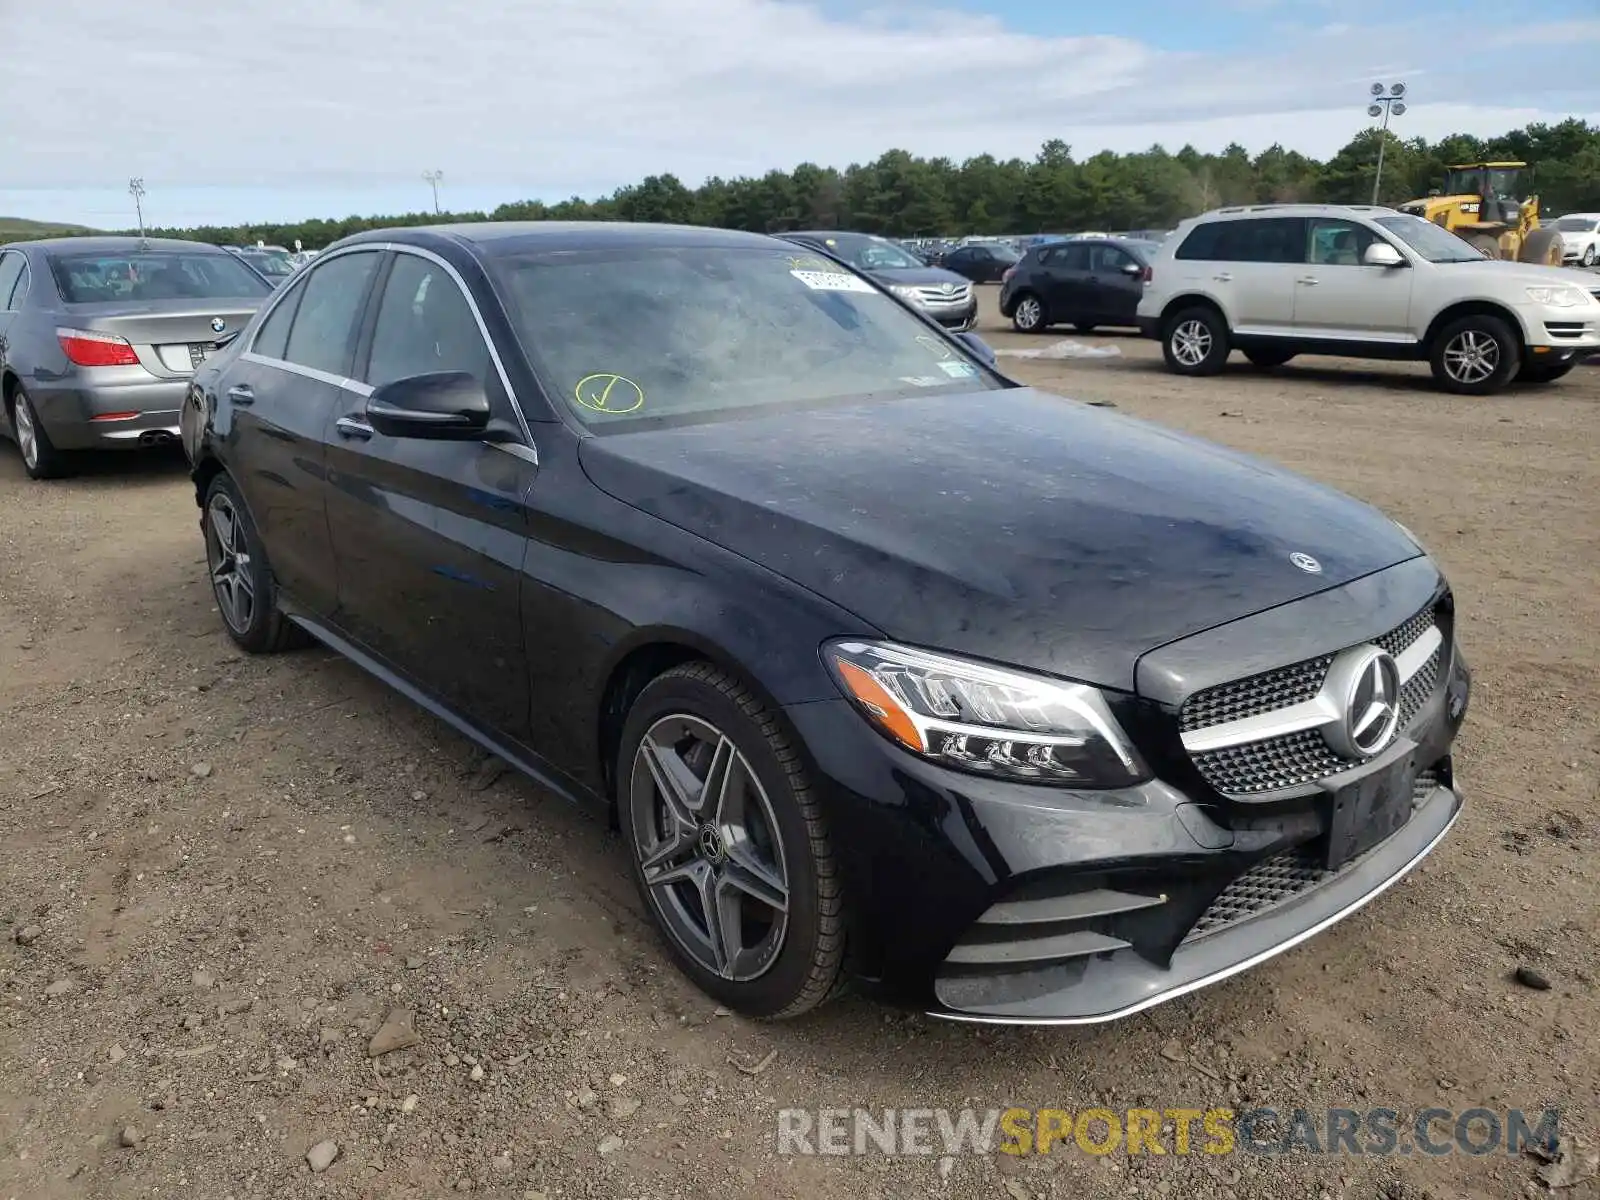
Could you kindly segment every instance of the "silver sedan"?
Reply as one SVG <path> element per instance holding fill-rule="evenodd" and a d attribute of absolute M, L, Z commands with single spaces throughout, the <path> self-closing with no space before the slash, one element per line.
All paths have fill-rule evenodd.
<path fill-rule="evenodd" d="M 0 433 L 16 442 L 28 474 L 37 480 L 70 473 L 73 451 L 101 448 L 133 448 L 175 443 L 178 433 L 178 415 L 191 374 L 222 339 L 242 328 L 273 288 L 261 275 L 232 254 L 202 243 L 126 237 L 83 237 L 16 243 L 0 248 Z"/>

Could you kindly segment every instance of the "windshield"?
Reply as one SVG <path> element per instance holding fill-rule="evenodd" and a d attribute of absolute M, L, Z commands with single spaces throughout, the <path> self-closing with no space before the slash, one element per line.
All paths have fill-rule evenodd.
<path fill-rule="evenodd" d="M 1497 199 L 1521 199 L 1522 184 L 1521 180 L 1522 168 L 1480 168 L 1454 169 L 1446 173 L 1443 189 L 1444 195 L 1483 195 L 1485 170 L 1488 174 L 1488 181 Z"/>
<path fill-rule="evenodd" d="M 1003 387 L 960 349 L 877 288 L 820 256 L 769 248 L 629 247 L 613 249 L 516 254 L 491 259 L 490 267 L 524 345 L 552 389 L 586 425 L 597 428 L 712 419 L 731 412 L 867 398 L 902 398 L 924 390 L 938 392 L 989 390 Z"/>
<path fill-rule="evenodd" d="M 867 235 L 835 234 L 822 239 L 827 249 L 860 270 L 868 271 L 887 269 L 922 268 L 924 263 L 901 247 L 885 239 Z"/>
<path fill-rule="evenodd" d="M 1552 223 L 1555 230 L 1563 232 L 1587 232 L 1596 227 L 1600 220 L 1593 217 L 1586 217 L 1570 216 L 1561 218 Z"/>
<path fill-rule="evenodd" d="M 1375 222 L 1397 237 L 1421 257 L 1430 262 L 1443 263 L 1481 261 L 1485 257 L 1468 243 L 1424 218 L 1406 214 L 1377 217 Z"/>
<path fill-rule="evenodd" d="M 63 300 L 72 304 L 124 301 L 185 300 L 255 297 L 270 293 L 270 286 L 227 253 L 149 251 L 126 254 L 62 254 L 49 257 Z"/>

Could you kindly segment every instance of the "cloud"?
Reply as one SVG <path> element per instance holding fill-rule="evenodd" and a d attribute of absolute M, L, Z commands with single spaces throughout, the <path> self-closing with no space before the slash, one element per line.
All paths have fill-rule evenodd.
<path fill-rule="evenodd" d="M 1428 138 L 1459 130 L 1493 133 L 1529 120 L 1600 114 L 1600 21 L 1525 23 L 1511 51 L 1470 23 L 1396 19 L 1382 26 L 1328 26 L 1325 5 L 1242 0 L 1309 23 L 1276 27 L 1268 50 L 1173 54 L 1131 37 L 1020 34 L 997 19 L 918 5 L 841 15 L 778 0 L 488 0 L 460 6 L 414 0 L 171 0 L 143 6 L 130 26 L 124 0 L 56 0 L 7 8 L 0 109 L 9 119 L 4 168 L 10 188 L 70 189 L 111 187 L 135 173 L 157 187 L 364 188 L 415 182 L 423 168 L 441 168 L 452 186 L 506 189 L 505 198 L 596 193 L 662 170 L 696 183 L 709 174 L 759 173 L 805 160 L 841 165 L 899 146 L 920 154 L 1030 156 L 1047 137 L 1065 137 L 1079 153 L 1189 142 L 1213 149 L 1235 140 L 1255 150 L 1275 141 L 1325 156 L 1362 127 L 1366 84 L 1404 69 L 1414 102 L 1398 131 Z"/>

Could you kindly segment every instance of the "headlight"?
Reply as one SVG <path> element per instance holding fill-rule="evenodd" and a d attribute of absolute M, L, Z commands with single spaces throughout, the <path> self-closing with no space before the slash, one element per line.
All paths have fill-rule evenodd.
<path fill-rule="evenodd" d="M 914 305 L 920 305 L 920 295 L 917 287 L 898 285 L 891 285 L 888 290 L 900 298 Z"/>
<path fill-rule="evenodd" d="M 1149 774 L 1097 689 L 1007 670 L 887 643 L 846 640 L 826 644 L 823 657 L 844 692 L 879 731 L 905 748 L 943 766 L 1013 780 L 1093 788 L 1125 786 L 1146 778 Z"/>
<path fill-rule="evenodd" d="M 1584 290 L 1568 285 L 1547 285 L 1526 287 L 1527 296 L 1535 302 L 1553 307 L 1568 308 L 1587 304 L 1591 298 Z"/>

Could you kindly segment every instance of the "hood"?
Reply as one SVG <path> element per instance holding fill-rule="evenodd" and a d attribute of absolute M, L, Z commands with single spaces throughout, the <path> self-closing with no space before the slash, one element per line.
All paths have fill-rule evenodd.
<path fill-rule="evenodd" d="M 1592 290 L 1593 280 L 1569 268 L 1494 259 L 1467 262 L 1438 264 L 1438 270 L 1451 272 L 1452 277 L 1471 278 L 1484 278 L 1490 286 L 1502 287 L 1506 285 L 1543 286 L 1571 285 L 1584 290 Z"/>
<path fill-rule="evenodd" d="M 1131 691 L 1138 656 L 1172 640 L 1341 584 L 1421 554 L 1398 526 L 1364 503 L 1257 460 L 1161 427 L 1020 387 L 976 394 L 931 396 L 586 438 L 579 453 L 588 475 L 605 492 L 766 567 L 862 618 L 891 638 Z M 1296 552 L 1317 558 L 1322 572 L 1309 574 L 1290 561 Z"/>
<path fill-rule="evenodd" d="M 970 286 L 970 280 L 956 273 L 942 268 L 919 267 L 863 270 L 863 274 L 884 286 L 935 286 L 949 283 L 963 288 Z"/>

